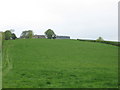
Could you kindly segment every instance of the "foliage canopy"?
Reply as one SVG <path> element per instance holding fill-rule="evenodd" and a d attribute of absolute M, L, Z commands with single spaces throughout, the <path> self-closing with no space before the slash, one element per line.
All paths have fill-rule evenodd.
<path fill-rule="evenodd" d="M 29 31 L 23 31 L 20 37 L 21 38 L 32 38 L 33 36 L 34 35 L 32 30 L 27 30 Z"/>
<path fill-rule="evenodd" d="M 46 37 L 49 39 L 55 39 L 56 37 L 56 35 L 53 30 L 49 29 L 45 32 Z"/>

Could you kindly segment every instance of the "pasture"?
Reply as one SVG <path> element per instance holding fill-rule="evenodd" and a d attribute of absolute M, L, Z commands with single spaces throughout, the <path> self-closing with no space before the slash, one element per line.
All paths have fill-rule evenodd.
<path fill-rule="evenodd" d="M 19 39 L 15 40 L 7 40 L 4 42 L 3 49 L 3 88 L 116 88 L 118 85 L 118 47 L 112 45 L 99 43 L 87 42 L 75 40 L 59 40 L 39 39 Z"/>

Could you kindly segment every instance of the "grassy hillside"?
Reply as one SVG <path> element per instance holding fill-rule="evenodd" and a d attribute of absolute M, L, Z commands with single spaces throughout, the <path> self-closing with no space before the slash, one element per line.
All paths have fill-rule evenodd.
<path fill-rule="evenodd" d="M 81 41 L 73 40 L 58 40 L 38 39 L 20 39 L 16 40 L 12 40 L 6 41 L 4 43 L 4 51 L 3 58 L 4 56 L 3 65 L 3 87 L 6 88 L 57 88 L 88 88 L 86 87 L 92 88 L 90 87 L 97 88 L 112 88 L 117 87 L 118 73 L 118 48 L 119 47 L 106 44 L 98 43 L 94 43 Z"/>

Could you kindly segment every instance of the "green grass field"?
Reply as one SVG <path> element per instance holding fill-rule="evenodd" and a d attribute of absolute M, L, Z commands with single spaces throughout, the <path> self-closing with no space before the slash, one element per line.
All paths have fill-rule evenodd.
<path fill-rule="evenodd" d="M 86 42 L 74 40 L 58 40 L 38 39 L 20 39 L 16 40 L 9 40 L 4 42 L 3 51 L 3 88 L 114 88 L 118 87 L 118 48 L 119 47 L 106 44 L 89 42 Z"/>

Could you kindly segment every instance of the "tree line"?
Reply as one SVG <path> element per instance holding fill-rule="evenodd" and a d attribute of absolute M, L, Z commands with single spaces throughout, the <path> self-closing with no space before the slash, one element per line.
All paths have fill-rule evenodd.
<path fill-rule="evenodd" d="M 18 38 L 17 37 L 15 33 L 12 33 L 15 31 L 12 29 L 8 30 L 4 31 L 6 32 L 2 32 L 3 39 L 6 40 L 12 40 L 10 39 L 14 40 Z M 21 32 L 20 38 L 23 38 L 28 39 L 33 38 L 34 34 L 32 30 L 24 30 L 26 31 L 22 31 L 22 34 Z M 49 29 L 44 32 L 45 36 L 49 39 L 55 39 L 56 37 L 56 35 L 53 30 Z"/>
<path fill-rule="evenodd" d="M 4 31 L 6 32 L 2 32 L 2 38 L 5 40 L 12 40 L 10 39 L 14 40 L 18 38 L 17 37 L 15 34 L 14 32 L 13 34 L 14 30 L 12 29 L 8 30 Z M 34 34 L 32 30 L 25 30 L 24 32 L 23 30 L 20 36 L 20 38 L 28 39 L 33 38 Z M 56 37 L 56 35 L 53 30 L 49 29 L 44 32 L 45 36 L 49 39 L 55 39 Z M 95 41 L 103 41 L 105 40 L 101 37 L 100 37 Z"/>

